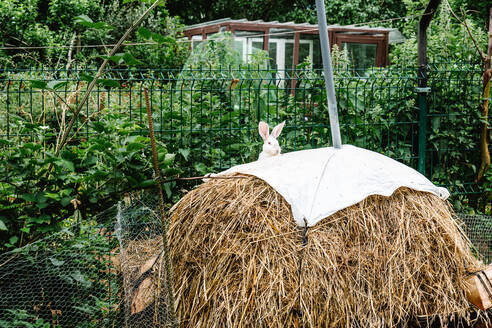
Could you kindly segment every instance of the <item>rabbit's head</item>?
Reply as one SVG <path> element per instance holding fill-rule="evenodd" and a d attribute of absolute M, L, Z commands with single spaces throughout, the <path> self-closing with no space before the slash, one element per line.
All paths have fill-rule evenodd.
<path fill-rule="evenodd" d="M 261 121 L 258 128 L 260 135 L 264 141 L 262 154 L 269 157 L 279 155 L 281 151 L 281 148 L 278 143 L 277 138 L 280 134 L 285 124 L 285 121 L 281 123 L 274 127 L 271 134 L 269 134 L 269 127 L 267 123 Z"/>

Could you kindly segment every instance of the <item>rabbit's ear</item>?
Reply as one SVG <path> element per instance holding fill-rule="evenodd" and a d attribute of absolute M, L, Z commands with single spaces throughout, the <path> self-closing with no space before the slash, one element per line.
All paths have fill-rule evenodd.
<path fill-rule="evenodd" d="M 272 131 L 272 136 L 275 138 L 277 138 L 280 134 L 285 124 L 285 121 L 283 121 L 283 122 L 274 127 Z"/>
<path fill-rule="evenodd" d="M 260 121 L 258 127 L 259 133 L 263 140 L 265 141 L 268 139 L 269 133 L 269 128 L 268 124 L 262 121 Z"/>

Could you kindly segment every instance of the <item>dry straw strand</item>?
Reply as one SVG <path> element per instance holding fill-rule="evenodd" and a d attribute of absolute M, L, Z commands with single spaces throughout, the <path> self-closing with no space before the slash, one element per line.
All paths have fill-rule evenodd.
<path fill-rule="evenodd" d="M 417 318 L 428 320 L 440 320 L 444 327 L 448 322 L 467 321 L 471 308 L 465 297 L 463 277 L 467 274 L 464 263 L 472 270 L 482 265 L 470 252 L 470 244 L 453 218 L 454 214 L 448 203 L 429 193 L 400 188 L 389 197 L 374 195 L 321 221 L 307 231 L 308 244 L 303 248 L 302 288 L 299 289 L 298 268 L 302 239 L 288 203 L 269 185 L 255 176 L 241 179 L 210 180 L 186 195 L 172 208 L 169 232 L 170 253 L 175 275 L 176 309 L 180 327 L 404 327 Z M 299 309 L 298 290 L 301 290 Z"/>

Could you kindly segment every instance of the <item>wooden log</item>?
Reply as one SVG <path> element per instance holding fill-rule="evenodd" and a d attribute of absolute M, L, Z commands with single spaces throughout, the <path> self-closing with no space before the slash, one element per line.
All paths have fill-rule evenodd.
<path fill-rule="evenodd" d="M 467 299 L 474 305 L 481 310 L 486 310 L 492 307 L 492 263 L 483 270 L 478 271 L 473 273 L 465 279 L 468 286 L 467 293 Z"/>

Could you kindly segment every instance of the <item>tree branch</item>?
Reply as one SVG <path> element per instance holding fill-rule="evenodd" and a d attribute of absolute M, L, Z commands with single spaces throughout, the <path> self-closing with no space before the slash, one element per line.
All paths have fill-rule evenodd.
<path fill-rule="evenodd" d="M 457 21 L 465 27 L 469 36 L 471 39 L 483 62 L 484 61 L 485 61 L 487 57 L 486 56 L 480 48 L 476 40 L 472 34 L 468 25 L 466 21 L 465 14 L 465 13 L 462 9 L 462 12 L 463 20 L 460 20 L 451 7 L 448 0 L 446 0 L 446 3 L 451 13 Z"/>
<path fill-rule="evenodd" d="M 65 68 L 68 73 L 70 67 L 73 60 L 72 59 L 72 55 L 73 49 L 75 42 L 77 34 L 76 32 L 75 32 L 71 40 L 69 49 L 67 57 L 67 63 Z"/>
<path fill-rule="evenodd" d="M 76 120 L 77 119 L 82 108 L 88 99 L 92 90 L 95 86 L 99 78 L 102 74 L 105 68 L 109 61 L 109 57 L 113 56 L 117 51 L 123 43 L 130 35 L 142 22 L 146 17 L 154 8 L 158 6 L 161 0 L 156 0 L 142 15 L 125 33 L 118 42 L 113 48 L 101 65 L 98 70 L 94 78 L 89 85 L 87 90 L 82 100 L 79 104 L 62 137 L 58 146 L 55 151 L 55 156 L 58 156 L 61 150 L 64 146 L 73 127 Z"/>

